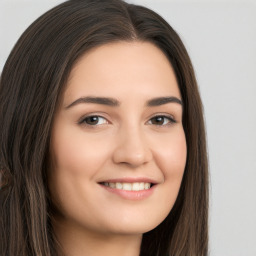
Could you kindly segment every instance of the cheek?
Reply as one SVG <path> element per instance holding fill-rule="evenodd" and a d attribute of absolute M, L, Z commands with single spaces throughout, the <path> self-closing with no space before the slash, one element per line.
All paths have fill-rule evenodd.
<path fill-rule="evenodd" d="M 61 214 L 61 215 L 72 219 L 76 218 L 82 221 L 83 219 L 90 220 L 91 218 L 88 209 L 94 209 L 95 207 L 93 199 L 94 197 L 92 193 L 94 183 L 91 182 L 101 169 L 104 164 L 109 157 L 109 152 L 107 142 L 103 143 L 103 140 L 96 139 L 92 136 L 81 132 L 77 132 L 74 128 L 66 127 L 63 124 L 62 129 L 56 126 L 52 134 L 51 149 L 52 166 L 50 170 L 49 179 L 48 180 L 52 198 L 55 206 Z"/>
<path fill-rule="evenodd" d="M 171 208 L 167 210 L 171 210 L 171 209 L 177 197 L 180 187 L 186 163 L 187 153 L 187 149 L 185 135 L 182 129 L 179 133 L 175 133 L 175 136 L 171 136 L 163 141 L 154 151 L 156 163 L 158 167 L 161 171 L 163 175 L 163 184 L 161 184 L 163 191 L 162 199 L 165 203 L 171 207 Z"/>
<path fill-rule="evenodd" d="M 55 169 L 57 171 L 61 171 L 70 175 L 70 176 L 77 175 L 82 175 L 91 176 L 95 174 L 95 173 L 109 156 L 108 157 L 109 151 L 105 149 L 109 146 L 103 143 L 99 143 L 99 140 L 94 137 L 89 135 L 82 132 L 78 132 L 71 128 L 65 128 L 63 129 L 55 129 L 61 132 L 57 134 L 53 134 L 52 149 L 52 153 Z"/>
<path fill-rule="evenodd" d="M 165 137 L 161 142 L 160 140 L 158 144 L 157 148 L 156 146 L 154 151 L 156 163 L 161 170 L 165 178 L 165 180 L 169 177 L 179 177 L 183 175 L 184 170 L 186 163 L 187 153 L 187 149 L 185 135 L 183 130 L 179 130 L 176 134 L 175 132 L 172 136 Z"/>

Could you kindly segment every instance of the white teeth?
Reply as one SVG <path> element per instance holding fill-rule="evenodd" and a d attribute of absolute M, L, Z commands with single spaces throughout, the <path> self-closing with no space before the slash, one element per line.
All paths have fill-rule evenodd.
<path fill-rule="evenodd" d="M 112 183 L 104 182 L 103 184 L 106 186 L 113 188 L 124 190 L 131 191 L 135 191 L 146 190 L 150 188 L 151 186 L 151 184 L 146 182 L 142 182 L 128 183 L 119 183 L 121 182 Z"/>
<path fill-rule="evenodd" d="M 123 185 L 122 189 L 125 190 L 132 190 L 132 184 L 130 183 L 123 183 Z"/>
<path fill-rule="evenodd" d="M 133 183 L 132 186 L 132 190 L 137 191 L 141 190 L 140 189 L 140 183 Z"/>
<path fill-rule="evenodd" d="M 150 183 L 145 183 L 145 189 L 149 189 L 150 187 Z"/>
<path fill-rule="evenodd" d="M 139 190 L 143 190 L 144 188 L 145 187 L 143 182 L 142 182 L 140 183 L 139 184 Z"/>
<path fill-rule="evenodd" d="M 115 188 L 116 187 L 115 183 L 109 183 L 109 185 L 111 188 Z"/>
<path fill-rule="evenodd" d="M 122 183 L 118 183 L 117 181 L 116 186 L 117 189 L 122 189 L 123 185 L 122 187 Z"/>

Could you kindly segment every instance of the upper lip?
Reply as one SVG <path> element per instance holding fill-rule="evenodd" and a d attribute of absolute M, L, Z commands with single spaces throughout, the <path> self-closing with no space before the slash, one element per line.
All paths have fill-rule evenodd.
<path fill-rule="evenodd" d="M 105 183 L 103 182 L 110 183 L 118 183 L 116 182 L 123 183 L 133 183 L 140 182 L 156 184 L 158 183 L 160 183 L 155 180 L 150 178 L 144 177 L 127 177 L 123 178 L 113 178 L 100 181 L 99 183 Z"/>

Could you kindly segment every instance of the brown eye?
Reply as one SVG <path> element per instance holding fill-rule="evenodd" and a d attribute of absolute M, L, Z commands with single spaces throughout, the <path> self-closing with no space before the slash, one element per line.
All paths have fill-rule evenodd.
<path fill-rule="evenodd" d="M 79 123 L 82 124 L 93 126 L 100 125 L 107 123 L 106 119 L 100 116 L 89 116 L 85 118 Z"/>
<path fill-rule="evenodd" d="M 160 126 L 167 125 L 171 123 L 175 123 L 176 121 L 172 118 L 168 116 L 156 116 L 150 119 L 151 124 Z"/>

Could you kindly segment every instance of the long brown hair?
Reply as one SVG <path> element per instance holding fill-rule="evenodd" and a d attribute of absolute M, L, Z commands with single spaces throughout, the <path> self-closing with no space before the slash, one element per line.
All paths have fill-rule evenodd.
<path fill-rule="evenodd" d="M 8 183 L 0 189 L 0 255 L 11 256 L 50 256 L 57 255 L 57 242 L 54 235 L 51 223 L 51 215 L 50 198 L 47 186 L 47 169 L 49 154 L 49 143 L 54 114 L 71 70 L 77 60 L 86 52 L 94 47 L 114 41 L 148 41 L 153 43 L 165 53 L 174 69 L 184 105 L 183 114 L 183 125 L 186 137 L 187 147 L 187 161 L 181 187 L 175 205 L 165 220 L 153 230 L 143 234 L 140 256 L 206 256 L 208 251 L 208 178 L 205 133 L 202 106 L 192 65 L 186 50 L 178 35 L 166 21 L 154 12 L 144 7 L 126 3 L 120 0 L 70 0 L 54 8 L 43 15 L 32 24 L 20 38 L 11 53 L 4 67 L 0 82 L 0 168 L 2 175 L 2 183 Z"/>

